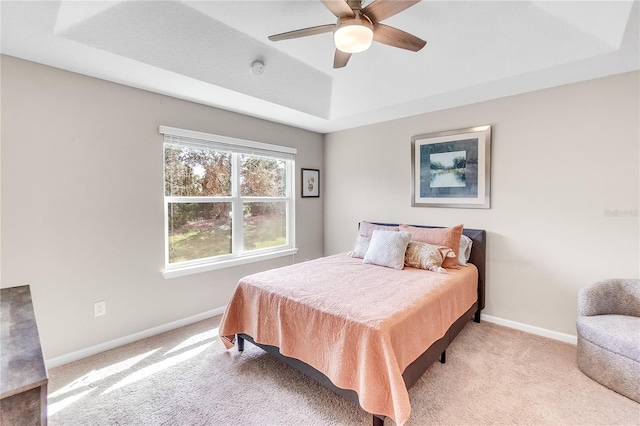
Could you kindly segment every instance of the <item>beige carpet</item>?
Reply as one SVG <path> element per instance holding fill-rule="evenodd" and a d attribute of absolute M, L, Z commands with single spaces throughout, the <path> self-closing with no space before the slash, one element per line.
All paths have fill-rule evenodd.
<path fill-rule="evenodd" d="M 248 343 L 244 353 L 224 350 L 217 334 L 218 317 L 131 344 L 50 370 L 49 397 L 49 425 L 370 425 L 371 417 L 355 405 L 325 389 Z M 576 366 L 574 346 L 483 322 L 468 324 L 448 350 L 446 364 L 435 363 L 410 391 L 412 410 L 409 425 L 640 425 L 640 405 L 600 385 L 582 374 Z M 395 425 L 388 418 L 384 425 Z"/>

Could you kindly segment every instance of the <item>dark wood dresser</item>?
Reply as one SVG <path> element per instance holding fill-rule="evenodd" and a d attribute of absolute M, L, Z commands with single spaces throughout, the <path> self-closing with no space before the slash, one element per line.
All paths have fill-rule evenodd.
<path fill-rule="evenodd" d="M 0 425 L 47 425 L 47 391 L 48 377 L 40 342 L 29 285 L 0 289 Z"/>

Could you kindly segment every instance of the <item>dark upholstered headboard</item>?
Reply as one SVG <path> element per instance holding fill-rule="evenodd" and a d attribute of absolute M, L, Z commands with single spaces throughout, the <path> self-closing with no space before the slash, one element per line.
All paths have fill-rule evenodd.
<path fill-rule="evenodd" d="M 486 262 L 486 230 L 463 228 L 463 234 L 470 238 L 473 242 L 469 262 L 475 265 L 478 270 L 478 309 L 481 310 L 485 308 L 485 284 Z M 377 225 L 398 226 L 398 224 L 377 222 L 370 222 Z M 412 225 L 410 226 L 425 228 L 444 228 L 438 226 Z"/>

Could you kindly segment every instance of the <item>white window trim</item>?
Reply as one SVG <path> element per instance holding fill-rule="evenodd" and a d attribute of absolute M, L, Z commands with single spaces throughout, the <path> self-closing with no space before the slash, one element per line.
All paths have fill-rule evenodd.
<path fill-rule="evenodd" d="M 168 263 L 167 231 L 168 215 L 166 207 L 164 212 L 165 222 L 164 226 L 165 240 L 165 267 L 162 273 L 165 279 L 169 279 L 251 263 L 282 257 L 296 255 L 298 250 L 295 245 L 295 163 L 288 162 L 287 192 L 291 196 L 278 199 L 286 202 L 291 207 L 286 209 L 289 244 L 280 248 L 271 248 L 248 252 L 248 254 L 232 254 L 219 256 L 215 259 L 211 258 L 198 259 L 179 263 L 174 265 Z M 295 156 L 298 151 L 294 148 L 252 141 L 165 126 L 159 126 L 159 134 L 188 138 L 203 141 L 218 145 L 225 144 L 247 148 L 289 154 Z M 251 197 L 241 197 L 258 201 L 267 201 L 274 198 Z M 236 203 L 239 197 L 205 197 L 209 198 L 234 199 Z M 193 202 L 203 202 L 202 197 L 193 197 Z M 165 208 L 167 200 L 173 198 L 165 196 Z M 189 201 L 191 197 L 186 199 L 182 197 L 182 201 Z M 242 236 L 234 235 L 234 239 Z"/>
<path fill-rule="evenodd" d="M 238 257 L 231 259 L 216 261 L 210 261 L 197 265 L 192 264 L 187 266 L 175 267 L 165 269 L 162 273 L 165 279 L 170 279 L 211 271 L 252 263 L 262 261 L 288 256 L 292 256 L 298 253 L 298 248 L 287 248 L 287 249 L 252 255 L 246 255 L 242 257 Z"/>
<path fill-rule="evenodd" d="M 298 152 L 296 148 L 289 147 L 235 138 L 182 129 L 165 126 L 159 126 L 159 133 L 163 134 L 200 140 L 246 147 L 251 148 L 261 149 L 269 151 L 273 151 L 295 155 Z"/>

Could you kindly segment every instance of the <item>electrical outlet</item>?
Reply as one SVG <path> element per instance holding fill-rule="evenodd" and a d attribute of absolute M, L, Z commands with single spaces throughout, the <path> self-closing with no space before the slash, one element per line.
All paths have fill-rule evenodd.
<path fill-rule="evenodd" d="M 106 302 L 104 301 L 94 302 L 94 315 L 95 317 L 102 316 L 106 314 Z"/>

